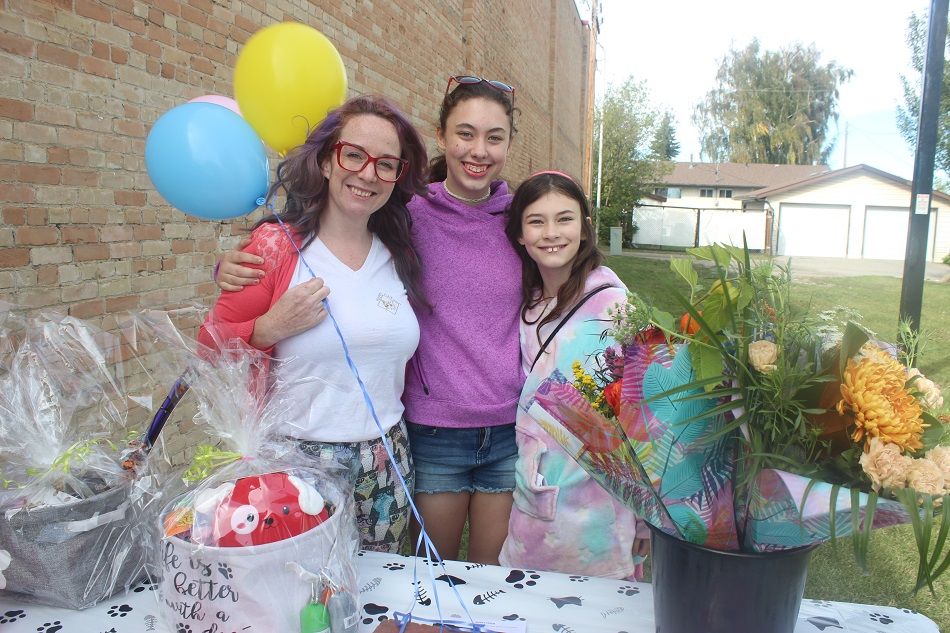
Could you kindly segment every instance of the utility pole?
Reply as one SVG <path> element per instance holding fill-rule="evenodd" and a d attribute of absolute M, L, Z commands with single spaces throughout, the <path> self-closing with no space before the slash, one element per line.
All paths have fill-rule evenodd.
<path fill-rule="evenodd" d="M 603 150 L 603 112 L 599 121 L 598 144 L 597 178 L 595 212 L 595 235 L 596 241 L 599 241 L 600 215 L 601 200 L 602 180 L 602 168 L 603 160 L 602 156 Z"/>
<path fill-rule="evenodd" d="M 585 142 L 582 182 L 585 191 L 589 197 L 592 178 L 592 154 L 595 86 L 597 39 L 599 32 L 599 5 L 598 0 L 591 0 L 591 12 L 589 26 L 587 84 L 587 98 L 585 122 Z"/>
<path fill-rule="evenodd" d="M 913 331 L 919 331 L 925 270 L 938 121 L 947 31 L 948 0 L 931 0 L 929 15 L 928 36 L 918 128 L 906 249 L 905 254 L 900 305 L 900 318 L 909 320 Z"/>

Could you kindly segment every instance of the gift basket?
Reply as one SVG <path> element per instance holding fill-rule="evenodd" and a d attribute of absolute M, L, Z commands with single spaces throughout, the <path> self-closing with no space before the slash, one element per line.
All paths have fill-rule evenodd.
<path fill-rule="evenodd" d="M 272 360 L 254 349 L 240 348 L 195 351 L 194 343 L 176 334 L 153 313 L 138 319 L 136 351 L 144 351 L 143 340 L 158 341 L 162 359 L 148 353 L 154 378 L 186 369 L 175 384 L 187 383 L 190 397 L 197 403 L 196 423 L 208 442 L 197 447 L 191 464 L 181 477 L 187 488 L 166 502 L 158 518 L 149 567 L 156 577 L 162 612 L 170 630 L 356 632 L 359 619 L 355 564 L 358 542 L 352 488 L 344 469 L 310 460 L 293 441 L 273 433 L 289 408 L 288 385 L 274 378 Z"/>
<path fill-rule="evenodd" d="M 0 592 L 12 598 L 77 609 L 87 608 L 131 584 L 142 573 L 144 558 L 139 518 L 149 498 L 149 483 L 122 469 L 119 449 L 109 436 L 126 425 L 124 385 L 117 375 L 119 338 L 74 318 L 46 312 L 29 318 L 13 307 L 0 305 L 0 476 L 0 558 L 8 562 L 0 577 Z"/>

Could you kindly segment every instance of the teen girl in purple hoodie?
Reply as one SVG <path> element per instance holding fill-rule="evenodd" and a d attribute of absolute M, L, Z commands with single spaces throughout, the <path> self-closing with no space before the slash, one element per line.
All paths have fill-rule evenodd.
<path fill-rule="evenodd" d="M 421 262 L 423 292 L 431 307 L 416 306 L 420 330 L 419 348 L 408 366 L 403 398 L 415 473 L 415 499 L 430 538 L 443 558 L 456 559 L 465 522 L 469 522 L 469 561 L 495 564 L 507 533 L 517 455 L 514 425 L 523 378 L 519 358 L 518 319 L 520 304 L 521 262 L 505 236 L 505 211 L 511 198 L 506 183 L 498 178 L 506 162 L 514 127 L 514 89 L 506 84 L 473 76 L 450 77 L 440 111 L 437 141 L 444 154 L 432 162 L 428 195 L 415 197 L 408 205 L 412 220 L 412 237 Z M 216 280 L 223 290 L 236 290 L 259 279 L 259 272 L 240 264 L 260 264 L 259 258 L 231 250 L 222 258 Z"/>

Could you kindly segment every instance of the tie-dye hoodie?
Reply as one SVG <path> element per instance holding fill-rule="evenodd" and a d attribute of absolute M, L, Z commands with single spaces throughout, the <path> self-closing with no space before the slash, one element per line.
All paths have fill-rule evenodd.
<path fill-rule="evenodd" d="M 527 412 L 539 384 L 557 369 L 567 377 L 572 377 L 572 364 L 577 359 L 590 374 L 593 367 L 592 354 L 604 348 L 612 340 L 600 338 L 608 325 L 607 309 L 626 299 L 626 287 L 611 269 L 601 266 L 588 277 L 582 295 L 604 284 L 613 286 L 592 296 L 558 332 L 532 370 L 531 366 L 540 348 L 536 325 L 520 323 L 521 362 L 527 377 L 519 403 L 516 427 L 519 454 L 516 469 L 516 486 L 508 533 L 499 560 L 503 566 L 616 578 L 636 578 L 642 573 L 641 565 L 635 562 L 631 552 L 635 537 L 646 538 L 649 534 L 646 525 L 594 481 Z M 552 309 L 552 305 L 541 305 L 527 314 L 527 320 L 536 323 L 543 312 Z M 541 327 L 541 341 L 545 340 L 557 323 L 558 319 Z"/>

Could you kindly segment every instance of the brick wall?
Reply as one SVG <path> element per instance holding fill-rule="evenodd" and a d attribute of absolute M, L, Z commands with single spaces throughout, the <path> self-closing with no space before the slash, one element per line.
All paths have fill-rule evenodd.
<path fill-rule="evenodd" d="M 515 183 L 533 170 L 554 166 L 580 175 L 585 144 L 582 137 L 586 98 L 586 31 L 571 0 L 540 0 L 512 3 L 507 0 L 379 1 L 151 0 L 0 0 L 0 190 L 0 298 L 28 306 L 58 306 L 83 319 L 139 307 L 161 307 L 215 296 L 208 274 L 216 251 L 247 223 L 195 221 L 168 206 L 152 187 L 143 166 L 144 141 L 151 124 L 166 110 L 201 94 L 230 94 L 233 66 L 241 46 L 259 27 L 288 18 L 312 25 L 330 37 L 345 60 L 352 93 L 383 92 L 401 105 L 435 148 L 432 131 L 448 74 L 463 71 L 504 79 L 517 87 L 518 128 L 505 176 Z"/>
<path fill-rule="evenodd" d="M 208 303 L 217 295 L 209 275 L 216 253 L 259 216 L 228 222 L 193 220 L 167 205 L 152 187 L 144 168 L 144 143 L 151 125 L 168 109 L 202 94 L 232 95 L 232 73 L 238 52 L 255 30 L 277 21 L 294 20 L 314 26 L 334 41 L 346 64 L 351 94 L 371 92 L 386 94 L 402 106 L 435 150 L 433 129 L 448 75 L 462 71 L 505 80 L 517 87 L 518 128 L 505 177 L 515 184 L 532 171 L 553 166 L 580 175 L 586 141 L 583 137 L 587 84 L 587 31 L 572 0 L 388 0 L 0 0 L 0 287 L 0 299 L 30 307 L 53 307 L 110 328 L 112 314 L 142 308 L 165 308 L 191 302 Z"/>

